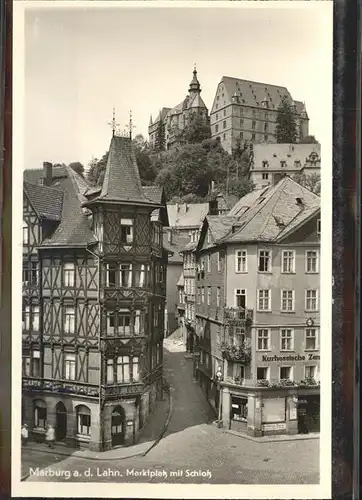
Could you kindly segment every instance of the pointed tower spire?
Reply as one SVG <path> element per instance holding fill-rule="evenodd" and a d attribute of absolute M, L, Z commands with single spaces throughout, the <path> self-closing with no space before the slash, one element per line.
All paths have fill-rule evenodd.
<path fill-rule="evenodd" d="M 129 137 L 132 141 L 132 134 L 133 128 L 137 128 L 135 127 L 137 126 L 133 125 L 132 114 L 132 110 L 130 110 L 129 113 L 129 122 L 127 126 L 126 124 L 126 130 L 127 128 L 129 133 Z"/>
<path fill-rule="evenodd" d="M 195 62 L 193 73 L 193 77 L 189 87 L 189 93 L 200 93 L 201 91 L 200 83 L 199 82 L 197 78 L 197 75 L 196 64 Z"/>
<path fill-rule="evenodd" d="M 114 137 L 116 132 L 117 127 L 119 127 L 119 125 L 120 124 L 116 123 L 115 113 L 115 109 L 113 106 L 113 112 L 112 121 L 107 123 L 109 124 L 107 125 L 111 126 L 112 130 L 112 137 Z"/>
<path fill-rule="evenodd" d="M 153 125 L 152 114 L 150 116 L 149 126 L 152 126 Z"/>

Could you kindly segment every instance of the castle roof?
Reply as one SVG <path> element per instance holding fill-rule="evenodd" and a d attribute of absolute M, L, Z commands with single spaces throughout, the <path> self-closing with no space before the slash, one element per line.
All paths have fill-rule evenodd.
<path fill-rule="evenodd" d="M 257 107 L 262 107 L 262 103 L 267 99 L 269 107 L 264 109 L 277 109 L 280 104 L 283 97 L 286 97 L 290 103 L 295 105 L 296 109 L 296 113 L 300 114 L 304 112 L 306 113 L 305 106 L 302 102 L 293 100 L 291 95 L 286 87 L 270 84 L 240 79 L 233 77 L 223 76 L 218 86 L 217 92 L 214 100 L 213 113 L 216 101 L 216 97 L 221 90 L 224 95 L 219 103 L 219 109 L 226 105 L 230 104 L 234 95 L 238 95 L 239 103 L 246 106 Z"/>
<path fill-rule="evenodd" d="M 318 163 L 318 167 L 320 167 L 320 160 L 321 146 L 319 143 L 301 144 L 275 144 L 269 143 L 267 144 L 255 144 L 253 147 L 253 164 L 252 171 L 265 170 L 264 162 L 267 162 L 269 171 L 276 170 L 282 170 L 286 172 L 290 171 L 301 170 L 305 167 L 312 166 L 313 161 Z M 281 166 L 281 162 L 285 162 L 282 168 Z"/>

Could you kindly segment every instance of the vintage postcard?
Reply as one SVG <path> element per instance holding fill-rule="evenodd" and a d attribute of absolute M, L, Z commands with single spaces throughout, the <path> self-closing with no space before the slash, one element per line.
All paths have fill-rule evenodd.
<path fill-rule="evenodd" d="M 13 496 L 75 497 L 218 498 L 331 498 L 331 389 L 332 219 L 332 2 L 56 2 L 14 1 L 13 376 L 13 451 Z"/>

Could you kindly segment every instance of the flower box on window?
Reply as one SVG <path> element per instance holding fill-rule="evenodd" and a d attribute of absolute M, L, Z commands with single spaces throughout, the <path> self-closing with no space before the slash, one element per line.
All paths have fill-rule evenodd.
<path fill-rule="evenodd" d="M 239 346 L 232 345 L 222 341 L 221 346 L 221 351 L 224 358 L 230 361 L 249 363 L 251 359 L 251 348 L 243 344 Z"/>

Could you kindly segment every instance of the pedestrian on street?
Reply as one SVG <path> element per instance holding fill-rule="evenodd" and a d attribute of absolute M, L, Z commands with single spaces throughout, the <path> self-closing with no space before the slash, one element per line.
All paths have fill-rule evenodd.
<path fill-rule="evenodd" d="M 22 445 L 25 446 L 27 445 L 28 437 L 28 425 L 26 424 L 25 423 L 22 427 L 21 431 L 21 435 Z"/>
<path fill-rule="evenodd" d="M 47 431 L 46 432 L 45 439 L 47 443 L 49 448 L 53 449 L 54 448 L 55 436 L 55 431 L 52 425 L 48 425 Z"/>

